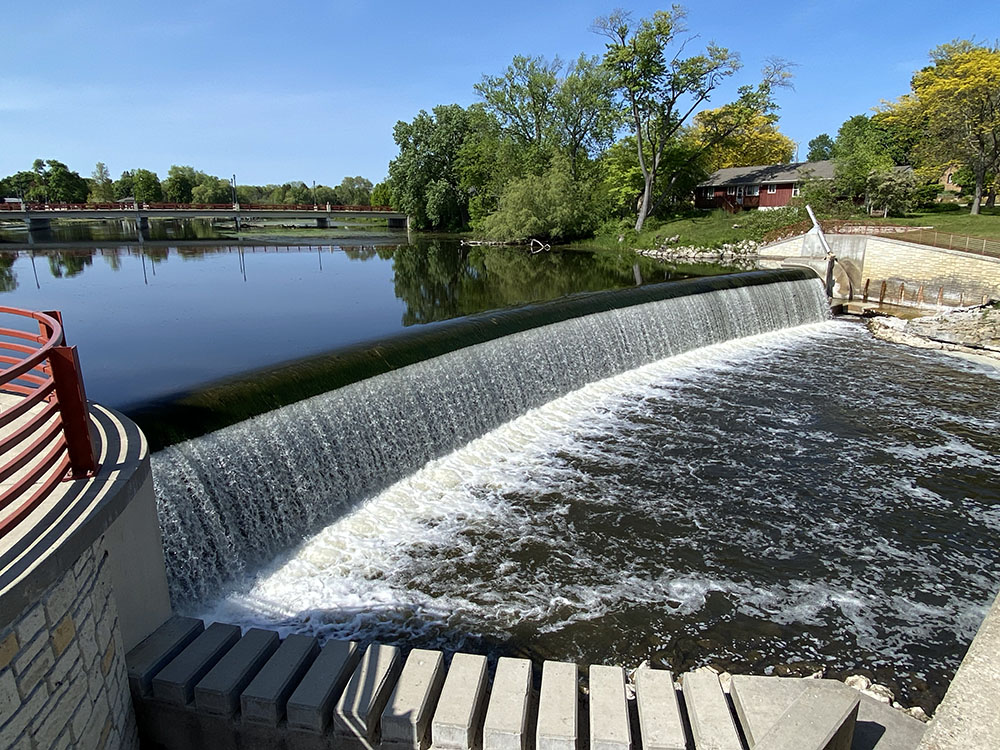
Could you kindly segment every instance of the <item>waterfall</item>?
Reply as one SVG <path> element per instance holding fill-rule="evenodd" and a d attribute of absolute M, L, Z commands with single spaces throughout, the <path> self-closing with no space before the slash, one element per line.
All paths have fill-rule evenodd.
<path fill-rule="evenodd" d="M 293 547 L 334 520 L 353 505 L 426 464 L 527 411 L 585 385 L 701 346 L 823 320 L 829 313 L 821 282 L 808 271 L 780 271 L 743 274 L 597 294 L 537 307 L 518 316 L 520 330 L 391 370 L 169 447 L 153 455 L 153 470 L 171 589 L 175 604 L 181 607 L 203 599 Z M 570 318 L 565 312 L 575 307 L 588 314 Z M 529 328 L 531 317 L 542 324 Z"/>

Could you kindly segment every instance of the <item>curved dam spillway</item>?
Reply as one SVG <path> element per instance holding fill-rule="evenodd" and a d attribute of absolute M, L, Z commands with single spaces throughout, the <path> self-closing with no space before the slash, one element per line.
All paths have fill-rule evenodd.
<path fill-rule="evenodd" d="M 203 601 L 320 530 L 361 501 L 426 464 L 522 414 L 582 386 L 664 358 L 720 342 L 824 320 L 830 315 L 820 281 L 808 271 L 753 272 L 583 296 L 508 316 L 504 326 L 523 329 L 468 346 L 401 367 L 162 450 L 152 458 L 172 596 L 180 607 Z"/>

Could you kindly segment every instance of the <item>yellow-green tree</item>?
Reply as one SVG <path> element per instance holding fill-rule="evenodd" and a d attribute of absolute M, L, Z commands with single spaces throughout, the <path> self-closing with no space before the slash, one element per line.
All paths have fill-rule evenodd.
<path fill-rule="evenodd" d="M 752 113 L 742 118 L 734 118 L 729 106 L 703 111 L 694 116 L 694 135 L 697 142 L 705 147 L 707 166 L 711 172 L 721 168 L 789 163 L 795 154 L 795 142 L 777 130 L 775 116 L 758 113 Z"/>
<path fill-rule="evenodd" d="M 925 136 L 920 148 L 924 162 L 943 166 L 956 160 L 969 166 L 975 180 L 971 213 L 978 215 L 987 175 L 1000 169 L 1000 47 L 978 44 L 970 40 L 957 40 L 937 47 L 930 54 L 930 65 L 915 73 L 911 82 L 911 92 L 888 106 L 886 112 L 889 118 L 923 125 Z"/>

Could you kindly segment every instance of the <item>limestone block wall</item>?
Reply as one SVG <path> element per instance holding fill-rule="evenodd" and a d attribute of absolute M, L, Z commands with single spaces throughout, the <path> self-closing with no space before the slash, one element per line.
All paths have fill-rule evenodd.
<path fill-rule="evenodd" d="M 988 298 L 1000 299 L 1000 259 L 963 252 L 928 247 L 880 237 L 868 237 L 861 276 L 868 285 L 868 298 L 878 300 L 885 281 L 885 302 L 909 305 L 960 305 L 979 304 Z"/>
<path fill-rule="evenodd" d="M 0 748 L 49 749 L 76 747 L 89 749 L 118 748 L 138 748 L 137 728 L 129 695 L 123 645 L 104 540 L 102 535 L 19 616 L 0 630 Z"/>

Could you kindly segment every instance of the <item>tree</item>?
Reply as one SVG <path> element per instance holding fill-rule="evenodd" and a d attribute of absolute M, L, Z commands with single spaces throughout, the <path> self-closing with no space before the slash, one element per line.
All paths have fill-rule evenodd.
<path fill-rule="evenodd" d="M 638 232 L 653 208 L 653 191 L 662 168 L 664 152 L 687 121 L 725 80 L 741 68 L 738 54 L 710 43 L 703 54 L 682 57 L 686 43 L 679 38 L 684 31 L 685 10 L 676 5 L 669 11 L 656 11 L 652 17 L 633 24 L 630 14 L 619 10 L 595 22 L 594 30 L 608 39 L 604 62 L 625 105 L 629 122 L 636 141 L 636 151 L 643 178 L 643 188 L 635 227 Z M 776 108 L 771 95 L 775 86 L 787 84 L 790 75 L 784 62 L 775 59 L 765 67 L 763 79 L 756 87 L 744 86 L 739 89 L 738 99 L 725 107 L 729 127 L 758 114 L 769 114 Z M 717 132 L 712 138 L 724 138 L 727 132 Z"/>
<path fill-rule="evenodd" d="M 458 155 L 468 130 L 469 116 L 467 111 L 457 104 L 435 106 L 430 114 L 423 110 L 410 123 L 398 121 L 394 129 L 394 138 L 400 150 L 399 155 L 389 163 L 389 175 L 392 186 L 394 205 L 408 214 L 418 228 L 458 228 L 468 224 L 468 193 L 463 190 L 458 165 Z"/>
<path fill-rule="evenodd" d="M 911 92 L 888 107 L 887 114 L 905 122 L 920 122 L 924 128 L 923 155 L 936 155 L 933 159 L 942 169 L 950 160 L 969 165 L 974 177 L 973 198 L 970 213 L 978 215 L 989 172 L 1000 172 L 1000 45 L 982 45 L 970 40 L 956 40 L 931 50 L 929 65 L 916 73 L 911 80 Z"/>
<path fill-rule="evenodd" d="M 120 178 L 113 183 L 113 193 L 116 200 L 120 200 L 128 198 L 134 198 L 134 186 L 133 171 L 127 170 L 122 172 Z"/>
<path fill-rule="evenodd" d="M 794 156 L 796 143 L 777 130 L 775 116 L 759 114 L 731 125 L 725 122 L 717 122 L 719 118 L 726 119 L 724 108 L 703 111 L 694 116 L 695 128 L 694 137 L 705 147 L 707 164 L 709 171 L 730 167 L 750 166 L 789 163 Z M 714 134 L 720 132 L 727 133 L 716 138 Z"/>
<path fill-rule="evenodd" d="M 864 197 L 867 209 L 869 203 L 867 194 L 868 178 L 873 172 L 887 172 L 896 164 L 891 157 L 887 134 L 866 116 L 862 114 L 850 118 L 840 127 L 833 149 L 836 188 L 841 194 L 854 198 Z"/>
<path fill-rule="evenodd" d="M 232 202 L 232 184 L 227 180 L 216 177 L 207 177 L 192 188 L 190 202 L 201 204 L 226 204 Z"/>
<path fill-rule="evenodd" d="M 499 76 L 485 76 L 474 88 L 485 100 L 486 107 L 499 121 L 503 129 L 525 145 L 541 146 L 554 127 L 554 102 L 558 88 L 558 76 L 563 64 L 558 58 L 550 62 L 541 57 L 515 56 L 505 72 Z"/>
<path fill-rule="evenodd" d="M 338 202 L 344 205 L 370 205 L 370 197 L 373 186 L 370 180 L 359 176 L 353 177 L 344 177 L 341 183 L 336 189 L 338 198 Z"/>
<path fill-rule="evenodd" d="M 386 180 L 374 185 L 370 197 L 370 204 L 373 206 L 391 206 L 392 202 L 390 181 Z"/>
<path fill-rule="evenodd" d="M 135 200 L 141 203 L 162 201 L 163 196 L 160 181 L 156 173 L 150 171 L 145 169 L 136 169 L 132 174 L 132 184 Z"/>
<path fill-rule="evenodd" d="M 871 209 L 881 210 L 884 216 L 903 216 L 914 204 L 916 199 L 917 177 L 912 169 L 897 168 L 880 172 L 873 172 L 868 176 L 866 189 Z"/>
<path fill-rule="evenodd" d="M 167 178 L 162 183 L 163 196 L 166 201 L 174 203 L 193 203 L 192 192 L 195 187 L 205 181 L 210 176 L 189 166 L 172 165 L 169 169 Z"/>
<path fill-rule="evenodd" d="M 91 176 L 90 192 L 87 198 L 88 202 L 101 203 L 109 203 L 115 201 L 112 179 L 111 181 L 109 170 L 103 162 L 97 162 Z"/>
<path fill-rule="evenodd" d="M 510 241 L 531 238 L 562 240 L 583 236 L 592 232 L 598 220 L 598 213 L 594 208 L 597 192 L 593 186 L 574 180 L 569 159 L 565 156 L 557 156 L 541 176 L 529 175 L 511 182 L 502 193 L 499 209 L 481 222 L 480 228 L 486 236 L 501 240 Z"/>
<path fill-rule="evenodd" d="M 822 133 L 808 142 L 808 146 L 807 161 L 819 161 L 831 159 L 833 155 L 834 141 L 827 133 Z"/>
<path fill-rule="evenodd" d="M 574 177 L 578 174 L 581 160 L 598 156 L 614 141 L 615 132 L 621 123 L 622 113 L 615 101 L 613 81 L 608 70 L 601 65 L 599 57 L 589 57 L 582 54 L 568 70 L 566 75 L 560 82 L 553 100 L 555 132 L 560 146 L 568 156 Z"/>

